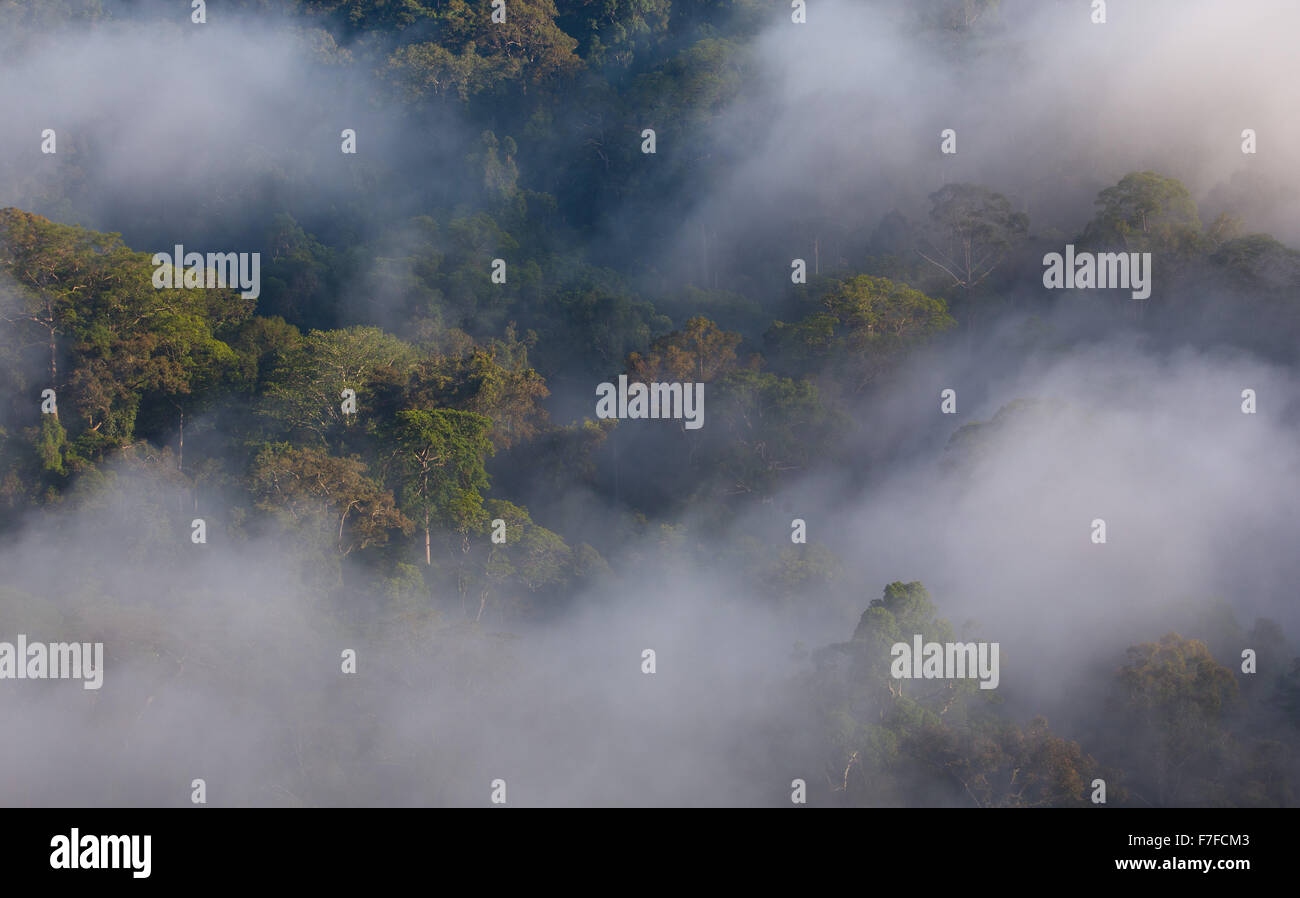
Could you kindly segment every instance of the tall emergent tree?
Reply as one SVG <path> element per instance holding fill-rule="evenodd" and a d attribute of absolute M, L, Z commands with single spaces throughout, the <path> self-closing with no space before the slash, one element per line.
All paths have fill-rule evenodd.
<path fill-rule="evenodd" d="M 425 536 L 426 565 L 431 565 L 431 530 L 435 522 L 442 522 L 460 535 L 467 550 L 469 531 L 482 524 L 484 515 L 481 491 L 487 488 L 489 482 L 484 460 L 495 452 L 489 436 L 492 420 L 476 413 L 447 409 L 429 410 L 406 410 L 398 413 L 393 435 L 394 452 L 392 469 L 402 510 L 422 526 Z"/>

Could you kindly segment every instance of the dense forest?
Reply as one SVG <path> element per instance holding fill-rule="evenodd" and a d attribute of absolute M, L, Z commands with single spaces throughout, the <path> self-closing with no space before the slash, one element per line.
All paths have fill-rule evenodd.
<path fill-rule="evenodd" d="M 1196 35 L 1212 35 L 1218 3 L 1155 4 L 1135 21 L 1089 22 L 1088 5 L 959 0 L 807 4 L 805 22 L 782 0 L 507 0 L 501 22 L 489 0 L 213 0 L 209 3 L 0 0 L 0 640 L 103 641 L 104 687 L 0 682 L 4 804 L 188 804 L 197 777 L 214 805 L 487 804 L 500 778 L 512 804 L 715 805 L 842 806 L 1294 806 L 1300 781 L 1300 669 L 1295 591 L 1300 410 L 1300 219 L 1280 103 L 1195 117 L 1143 81 L 1139 102 L 1078 99 L 1047 66 L 1044 41 L 1070 39 L 1059 65 L 1116 74 L 1175 15 Z M 1001 645 L 1002 681 L 897 679 L 890 645 L 989 639 Z M 1150 291 L 1045 289 L 1044 259 L 1069 244 L 1079 252 L 1151 254 Z M 597 416 L 598 386 L 627 382 L 703 384 L 703 425 Z M 155 253 L 259 253 L 259 287 L 157 285 Z M 1260 153 L 1242 152 L 1246 127 L 1260 131 Z"/>

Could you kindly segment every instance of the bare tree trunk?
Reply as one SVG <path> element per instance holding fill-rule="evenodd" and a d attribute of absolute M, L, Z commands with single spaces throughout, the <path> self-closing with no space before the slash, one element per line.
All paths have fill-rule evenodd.
<path fill-rule="evenodd" d="M 50 387 L 57 390 L 57 358 L 56 325 L 55 313 L 52 300 L 47 295 L 46 304 L 48 337 L 50 356 Z"/>

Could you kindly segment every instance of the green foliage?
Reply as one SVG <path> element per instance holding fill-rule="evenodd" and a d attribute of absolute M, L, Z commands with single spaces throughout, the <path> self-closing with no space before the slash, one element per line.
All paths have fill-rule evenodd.
<path fill-rule="evenodd" d="M 311 439 L 321 444 L 337 440 L 346 429 L 374 427 L 371 398 L 382 373 L 390 370 L 408 372 L 417 355 L 408 344 L 374 327 L 354 327 L 336 331 L 312 331 L 299 343 L 279 354 L 265 392 L 265 402 L 259 410 L 271 432 L 294 435 L 300 439 Z M 345 415 L 342 406 L 342 392 L 349 389 L 356 391 L 357 415 Z"/>
<path fill-rule="evenodd" d="M 821 371 L 831 380 L 854 392 L 864 389 L 891 367 L 902 351 L 948 329 L 955 324 L 942 300 L 934 299 L 910 287 L 882 278 L 860 275 L 845 281 L 831 281 L 825 286 L 820 309 L 792 325 L 777 320 L 766 335 L 770 356 L 780 364 L 802 373 Z"/>
<path fill-rule="evenodd" d="M 1300 286 L 1300 252 L 1287 247 L 1267 234 L 1252 234 L 1224 241 L 1211 258 L 1217 264 L 1228 270 L 1246 289 L 1255 291 L 1288 289 L 1293 290 Z"/>
<path fill-rule="evenodd" d="M 651 52 L 666 37 L 672 6 L 671 0 L 558 0 L 558 24 L 579 41 L 579 53 L 589 65 L 599 68 L 607 66 L 625 68 L 631 66 L 637 57 Z"/>
<path fill-rule="evenodd" d="M 488 436 L 491 420 L 481 415 L 449 409 L 436 409 L 431 411 L 407 410 L 398 413 L 392 428 L 390 443 L 394 447 L 389 471 L 398 487 L 401 508 L 407 515 L 421 524 L 426 534 L 426 564 L 431 563 L 429 556 L 429 536 L 435 522 L 463 536 L 466 547 L 469 531 L 482 529 L 486 522 L 481 492 L 487 488 L 489 480 L 483 463 L 494 451 Z"/>
<path fill-rule="evenodd" d="M 585 285 L 578 288 L 561 291 L 553 299 L 552 320 L 557 322 L 554 330 L 573 334 L 575 342 L 596 362 L 613 372 L 631 353 L 645 351 L 655 332 L 669 329 L 669 321 L 656 313 L 652 305 L 620 293 L 613 293 L 594 285 Z M 543 333 L 543 343 L 549 334 Z"/>
<path fill-rule="evenodd" d="M 1028 233 L 1028 216 L 1014 211 L 1006 197 L 979 185 L 958 183 L 946 185 L 931 195 L 930 227 L 919 253 L 924 260 L 948 277 L 948 286 L 959 288 L 968 294 L 983 283 L 997 268 L 1008 254 Z"/>
<path fill-rule="evenodd" d="M 1141 644 L 1128 649 L 1128 662 L 1117 673 L 1114 707 L 1126 732 L 1122 757 L 1142 787 L 1146 801 L 1163 805 L 1213 801 L 1213 782 L 1234 751 L 1232 736 L 1225 727 L 1224 714 L 1237 699 L 1238 688 L 1231 672 L 1216 662 L 1204 642 L 1168 633 L 1157 642 Z"/>
<path fill-rule="evenodd" d="M 700 315 L 688 319 L 683 329 L 655 340 L 646 355 L 631 353 L 628 360 L 628 373 L 630 379 L 646 383 L 659 382 L 712 382 L 737 366 L 736 348 L 742 340 L 741 334 L 723 332 L 714 322 Z"/>
<path fill-rule="evenodd" d="M 488 0 L 450 0 L 436 12 L 438 41 L 409 44 L 396 50 L 388 61 L 389 76 L 405 98 L 413 101 L 454 96 L 463 101 L 483 92 L 500 93 L 552 88 L 579 70 L 581 61 L 574 52 L 578 43 L 555 24 L 557 12 L 553 0 L 511 0 L 505 23 L 492 23 Z"/>
<path fill-rule="evenodd" d="M 367 465 L 354 458 L 337 458 L 317 449 L 297 448 L 284 443 L 264 446 L 255 459 L 250 474 L 250 485 L 259 507 L 293 526 L 315 531 L 316 538 L 332 539 L 338 553 L 346 556 L 353 551 L 386 544 L 393 531 L 411 532 L 412 524 L 397 510 L 392 494 L 366 476 Z"/>
<path fill-rule="evenodd" d="M 44 470 L 56 474 L 61 475 L 65 473 L 64 460 L 64 452 L 67 444 L 66 433 L 55 415 L 51 415 L 42 415 L 39 441 L 37 447 L 37 452 Z"/>
<path fill-rule="evenodd" d="M 635 96 L 646 120 L 657 125 L 662 137 L 682 134 L 719 115 L 728 102 L 736 97 L 745 80 L 747 69 L 742 46 L 728 40 L 709 38 L 700 41 L 638 78 L 635 90 Z"/>
<path fill-rule="evenodd" d="M 103 150 L 91 135 L 59 131 L 59 153 L 28 176 L 19 157 L 0 159 L 14 202 L 59 219 L 3 208 L 0 216 L 0 527 L 11 533 L 31 515 L 106 514 L 104 559 L 192 567 L 185 532 L 195 514 L 209 517 L 213 540 L 248 545 L 272 535 L 287 577 L 357 629 L 375 629 L 405 651 L 425 653 L 437 633 L 440 653 L 468 652 L 484 628 L 555 614 L 577 602 L 618 601 L 626 581 L 696 573 L 696 565 L 743 571 L 736 601 L 768 604 L 787 621 L 862 611 L 851 639 L 821 649 L 800 685 L 817 716 L 830 799 L 853 805 L 1079 806 L 1102 773 L 1117 804 L 1294 804 L 1290 772 L 1300 723 L 1300 668 L 1275 622 L 1240 627 L 1224 602 L 1197 612 L 1182 633 L 1135 646 L 1114 676 L 1110 720 L 1092 729 L 1098 757 L 1123 768 L 1123 781 L 1037 717 L 1018 718 L 970 682 L 894 680 L 889 670 L 893 642 L 957 638 L 920 582 L 892 583 L 865 609 L 851 570 L 824 542 L 795 546 L 752 523 L 775 501 L 844 461 L 846 425 L 913 352 L 956 326 L 978 326 L 995 304 L 1042 296 L 1038 252 L 1063 233 L 1034 234 L 1009 197 L 980 184 L 948 184 L 931 194 L 924 222 L 868 206 L 841 216 L 814 202 L 721 209 L 706 200 L 714 185 L 744 185 L 735 150 L 770 145 L 769 122 L 741 120 L 759 76 L 755 36 L 774 22 L 772 0 L 509 0 L 506 23 L 493 24 L 489 0 L 296 0 L 281 36 L 301 51 L 325 98 L 295 97 L 301 121 L 334 121 L 337 101 L 361 131 L 364 151 L 341 161 L 335 144 L 279 150 L 256 139 L 230 142 L 247 183 L 212 187 L 201 202 L 102 203 L 87 185 Z M 1300 326 L 1300 253 L 1266 234 L 1244 232 L 1240 209 L 1288 200 L 1262 180 L 1205 203 L 1226 211 L 1205 228 L 1189 190 L 1174 178 L 1143 170 L 1101 191 L 1082 248 L 1155 252 L 1165 325 L 1186 318 L 1209 335 L 1291 359 Z M 181 234 L 261 251 L 263 283 L 258 301 L 227 290 L 154 289 L 152 260 L 118 236 L 58 222 L 106 220 L 142 248 Z M 0 49 L 18 59 L 44 34 L 137 25 L 179 33 L 175 12 L 96 0 L 0 0 Z M 634 380 L 706 384 L 706 426 L 590 420 L 590 387 L 622 371 Z M 899 14 L 927 52 L 986 53 L 999 17 L 997 0 L 917 0 Z M 1078 409 L 1023 399 L 954 432 L 945 462 L 974 477 L 991 448 L 1027 430 L 1078 424 Z M 286 714 L 301 794 L 349 777 L 328 750 L 302 756 L 302 739 L 336 744 L 319 707 Z M 77 584 L 138 645 L 161 643 L 121 607 L 115 584 Z M 728 220 L 754 212 L 769 239 L 729 245 L 718 239 Z M 0 589 L 0 608 L 50 622 L 47 598 Z M 783 265 L 810 246 L 818 261 L 810 284 L 787 284 Z M 518 676 L 495 653 L 472 669 L 477 683 Z M 186 596 L 165 596 L 169 617 L 216 595 L 200 583 Z M 1233 670 L 1242 643 L 1260 650 L 1258 678 Z M 271 0 L 231 0 L 230 10 L 267 14 Z M 383 146 L 375 121 L 391 122 L 402 147 Z M 58 416 L 38 410 L 44 388 L 58 393 Z M 656 156 L 639 152 L 645 127 L 657 132 Z M 490 280 L 496 258 L 509 262 L 507 283 Z M 201 654 L 201 670 L 241 668 Z M 343 414 L 343 390 L 355 390 L 357 414 Z M 244 671 L 232 682 L 248 691 L 258 682 Z M 396 663 L 373 683 L 406 676 Z"/>
<path fill-rule="evenodd" d="M 207 393 L 225 387 L 238 370 L 237 354 L 220 338 L 250 316 L 253 303 L 230 289 L 194 290 L 153 288 L 150 257 L 124 248 L 119 236 L 62 225 L 13 209 L 0 210 L 0 269 L 16 282 L 15 290 L 0 292 L 0 318 L 15 328 L 20 342 L 38 351 L 44 384 L 57 391 L 61 417 L 71 439 L 96 454 L 129 443 L 135 435 L 137 417 L 146 398 L 177 408 L 201 406 Z"/>
<path fill-rule="evenodd" d="M 1126 174 L 1118 184 L 1102 191 L 1097 199 L 1098 213 L 1085 230 L 1081 242 L 1089 248 L 1118 249 L 1143 252 L 1186 252 L 1200 247 L 1201 225 L 1195 203 L 1186 187 L 1176 179 L 1162 176 L 1152 170 Z"/>
<path fill-rule="evenodd" d="M 1035 718 L 1023 727 L 999 714 L 994 704 L 976 701 L 982 694 L 973 680 L 900 680 L 891 676 L 891 646 L 899 641 L 910 645 L 915 634 L 927 642 L 949 643 L 957 638 L 953 625 L 939 616 L 929 592 L 918 582 L 894 582 L 863 612 L 851 642 L 828 646 L 815 656 L 816 670 L 808 685 L 823 717 L 831 794 L 845 805 L 900 806 L 919 793 L 940 804 L 991 807 L 1088 806 L 1092 779 L 1103 774 L 1113 783 L 1108 800 L 1122 802 L 1127 796 L 1114 774 L 1104 770 L 1077 744 L 1053 734 L 1044 718 Z"/>
<path fill-rule="evenodd" d="M 823 406 L 817 387 L 811 383 L 749 370 L 737 370 L 725 376 L 712 391 L 706 390 L 710 421 L 703 429 L 704 455 L 701 461 L 706 470 L 712 471 L 724 490 L 729 493 L 770 492 L 777 487 L 779 478 L 808 471 L 816 460 L 824 457 L 838 428 L 843 425 L 843 417 Z"/>

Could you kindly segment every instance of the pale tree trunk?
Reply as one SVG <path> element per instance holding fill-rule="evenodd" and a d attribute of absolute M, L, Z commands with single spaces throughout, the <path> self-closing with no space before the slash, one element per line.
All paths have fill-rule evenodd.
<path fill-rule="evenodd" d="M 50 355 L 50 387 L 57 390 L 57 351 L 55 311 L 52 300 L 47 297 L 46 306 L 48 329 L 48 339 Z"/>

